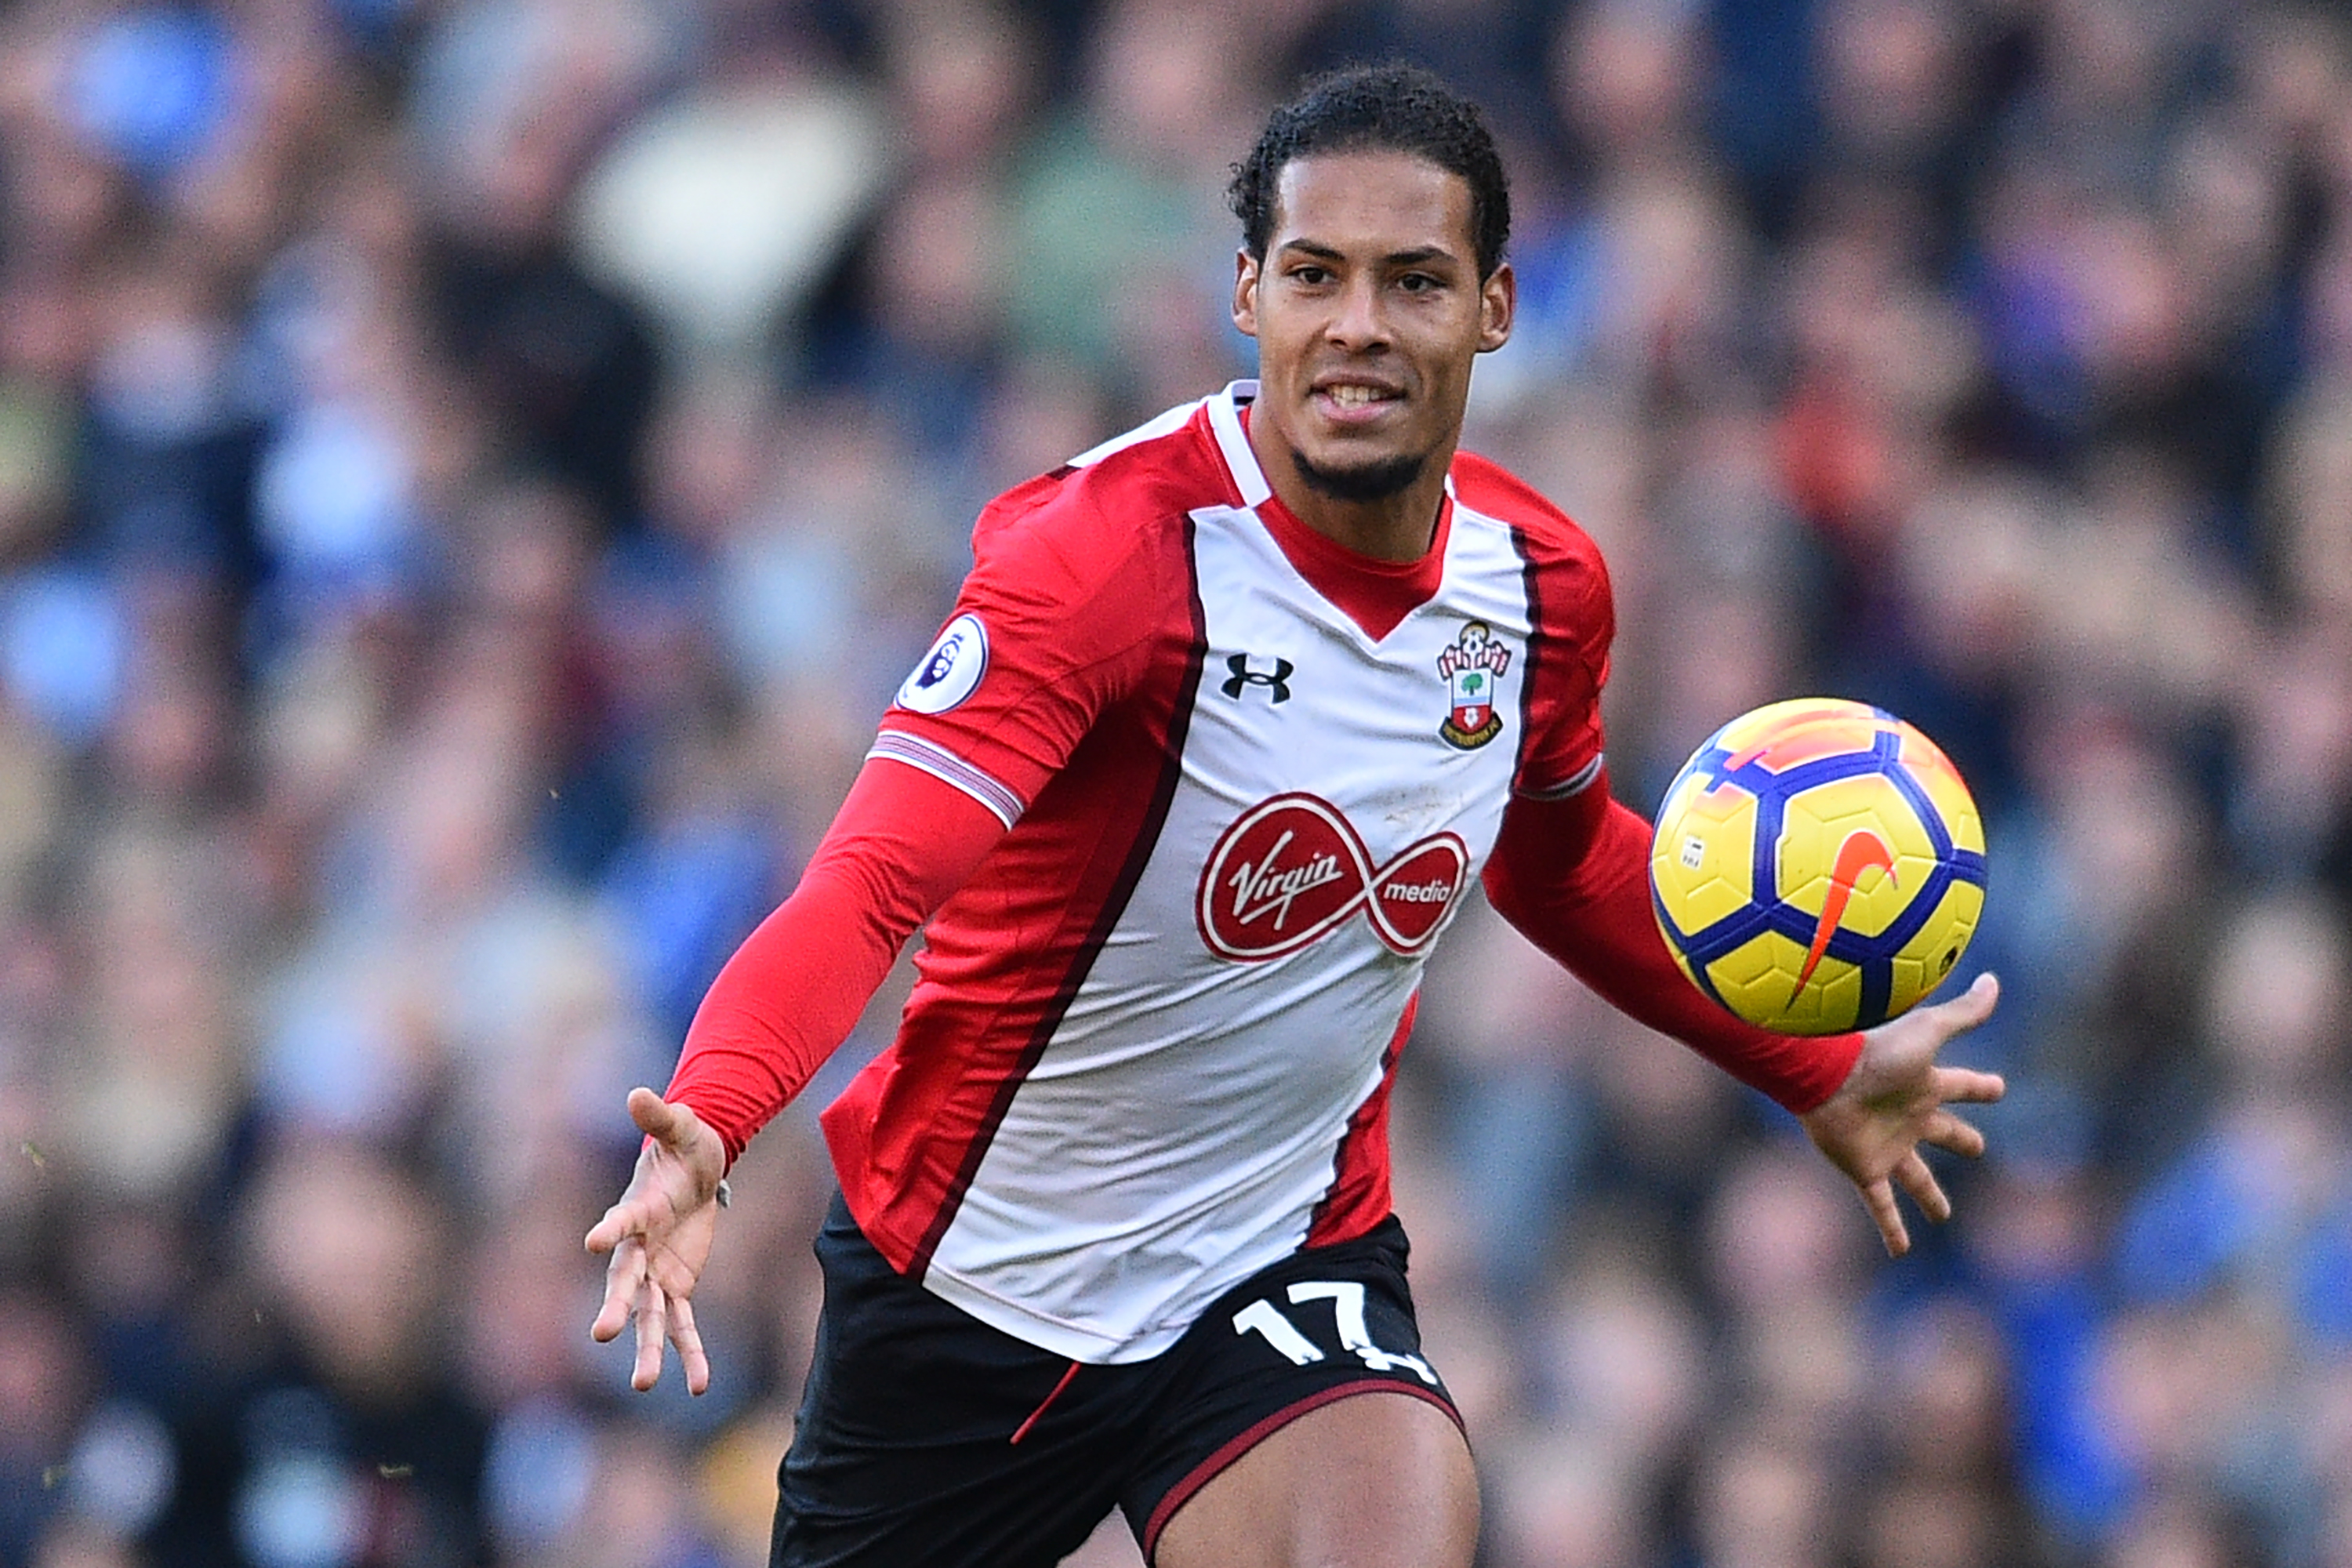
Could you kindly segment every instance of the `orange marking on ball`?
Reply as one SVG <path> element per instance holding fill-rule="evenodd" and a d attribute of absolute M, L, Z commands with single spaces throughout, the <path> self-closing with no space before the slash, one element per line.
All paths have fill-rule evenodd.
<path fill-rule="evenodd" d="M 1795 716 L 1764 741 L 1747 746 L 1726 760 L 1725 772 L 1735 771 L 1762 758 L 1768 758 L 1776 773 L 1801 762 L 1866 749 L 1881 727 L 1876 721 L 1838 710 L 1824 709 Z"/>
<path fill-rule="evenodd" d="M 1838 926 L 1863 872 L 1875 868 L 1895 879 L 1894 852 L 1875 832 L 1861 828 L 1848 835 L 1841 845 L 1832 868 L 1830 884 L 1807 957 L 1798 977 L 1792 997 L 1807 985 Z"/>

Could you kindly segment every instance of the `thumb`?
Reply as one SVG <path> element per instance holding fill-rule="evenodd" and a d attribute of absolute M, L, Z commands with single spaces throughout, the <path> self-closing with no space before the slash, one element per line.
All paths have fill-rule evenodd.
<path fill-rule="evenodd" d="M 667 1102 L 652 1089 L 641 1086 L 632 1089 L 627 1099 L 627 1108 L 633 1121 L 642 1131 L 674 1150 L 685 1142 L 691 1126 L 691 1112 L 686 1107 Z"/>
<path fill-rule="evenodd" d="M 1939 1010 L 1951 1033 L 1955 1034 L 1974 1028 L 1990 1018 L 1998 1002 L 2000 988 L 1997 976 L 1990 971 L 1979 974 L 1961 995 L 1944 1005 Z"/>

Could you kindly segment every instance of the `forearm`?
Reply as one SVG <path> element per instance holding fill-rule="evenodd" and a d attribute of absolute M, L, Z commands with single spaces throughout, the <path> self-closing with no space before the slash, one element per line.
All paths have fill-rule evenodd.
<path fill-rule="evenodd" d="M 1645 1025 L 1685 1043 L 1737 1078 L 1801 1115 L 1825 1100 L 1845 1079 L 1861 1049 L 1859 1034 L 1811 1038 L 1779 1035 L 1747 1025 L 1716 1005 L 1682 975 L 1655 925 L 1647 880 L 1649 826 L 1639 816 L 1608 797 L 1605 774 L 1580 795 L 1560 801 L 1514 800 L 1485 877 L 1490 901 L 1514 926 L 1610 1003 Z"/>
<path fill-rule="evenodd" d="M 731 1163 L 754 1133 L 796 1096 L 852 1029 L 908 937 L 965 880 L 1004 831 L 1002 822 L 969 796 L 916 770 L 886 760 L 868 761 L 792 896 L 747 937 L 711 984 L 691 1025 L 666 1099 L 684 1101 L 720 1135 Z"/>

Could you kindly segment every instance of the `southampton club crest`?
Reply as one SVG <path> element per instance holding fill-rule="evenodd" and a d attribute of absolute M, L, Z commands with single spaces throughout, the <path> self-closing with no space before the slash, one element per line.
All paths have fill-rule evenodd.
<path fill-rule="evenodd" d="M 1485 746 L 1503 729 L 1503 721 L 1496 707 L 1496 688 L 1510 661 L 1511 650 L 1493 637 L 1487 625 L 1474 621 L 1466 625 L 1454 643 L 1443 649 L 1437 659 L 1437 670 L 1447 681 L 1451 711 L 1437 731 L 1444 740 L 1458 749 L 1468 750 Z"/>

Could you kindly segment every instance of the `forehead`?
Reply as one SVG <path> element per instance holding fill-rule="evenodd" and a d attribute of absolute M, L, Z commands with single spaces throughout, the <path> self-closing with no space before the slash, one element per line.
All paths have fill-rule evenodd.
<path fill-rule="evenodd" d="M 1475 251 L 1470 184 L 1464 177 L 1416 154 L 1390 149 L 1310 153 L 1291 160 L 1281 168 L 1276 187 L 1270 249 L 1298 241 L 1344 250 L 1370 247 L 1383 252 L 1434 247 L 1469 258 Z"/>

